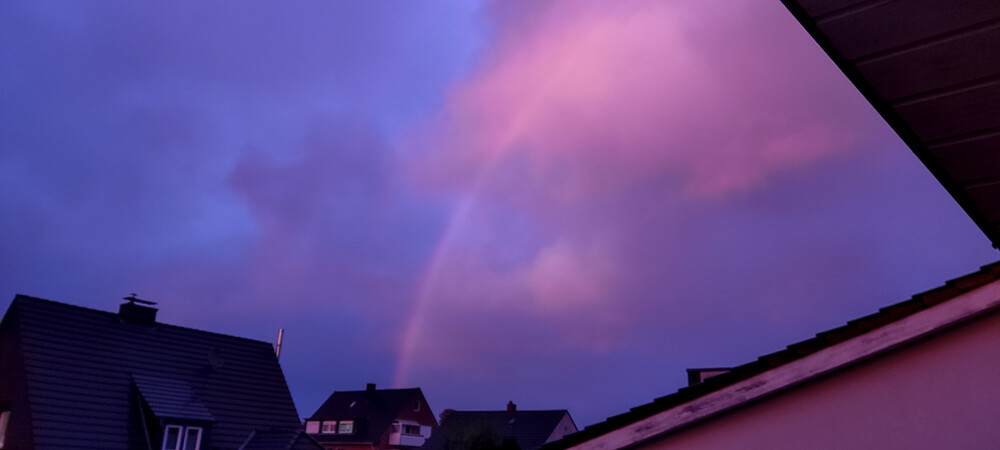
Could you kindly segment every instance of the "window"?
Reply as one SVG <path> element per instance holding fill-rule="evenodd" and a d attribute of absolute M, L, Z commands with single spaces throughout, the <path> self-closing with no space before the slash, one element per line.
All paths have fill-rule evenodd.
<path fill-rule="evenodd" d="M 201 427 L 184 427 L 176 425 L 169 425 L 165 427 L 162 447 L 161 450 L 200 450 L 200 442 L 203 431 Z"/>
<path fill-rule="evenodd" d="M 165 429 L 163 441 L 162 450 L 176 450 L 180 448 L 180 445 L 182 428 L 178 426 L 167 426 Z"/>
<path fill-rule="evenodd" d="M 352 434 L 354 430 L 353 421 L 349 420 L 343 420 L 345 421 L 340 421 L 337 430 L 337 434 Z"/>
<path fill-rule="evenodd" d="M 8 425 L 10 418 L 10 411 L 2 411 L 0 414 L 0 449 L 5 448 L 5 438 Z"/>
<path fill-rule="evenodd" d="M 337 421 L 323 421 L 322 424 L 322 434 L 335 434 L 337 431 Z"/>
<path fill-rule="evenodd" d="M 416 425 L 403 425 L 403 434 L 408 435 L 414 435 L 419 436 L 420 434 L 420 426 Z"/>
<path fill-rule="evenodd" d="M 183 446 L 183 450 L 200 450 L 200 441 L 202 433 L 202 429 L 199 427 L 187 427 L 185 431 L 185 437 Z"/>
<path fill-rule="evenodd" d="M 421 406 L 419 401 L 415 401 L 417 402 L 414 402 L 413 409 L 415 411 L 420 411 L 420 406 Z"/>
<path fill-rule="evenodd" d="M 318 421 L 307 421 L 306 424 L 306 433 L 311 434 L 316 434 L 320 432 L 320 422 Z"/>

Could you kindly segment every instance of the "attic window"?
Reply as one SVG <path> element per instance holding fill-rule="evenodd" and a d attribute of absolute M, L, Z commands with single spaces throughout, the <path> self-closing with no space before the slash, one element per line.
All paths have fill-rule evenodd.
<path fill-rule="evenodd" d="M 421 405 L 419 401 L 415 401 L 413 406 L 413 410 L 416 411 L 420 411 L 420 407 Z"/>
<path fill-rule="evenodd" d="M 2 411 L 0 414 L 0 449 L 5 448 L 5 438 L 8 425 L 10 418 L 10 411 Z"/>
<path fill-rule="evenodd" d="M 165 427 L 162 447 L 161 450 L 200 450 L 200 442 L 202 435 L 202 427 L 184 427 L 176 425 L 169 425 Z"/>
<path fill-rule="evenodd" d="M 322 426 L 321 433 L 326 434 L 335 434 L 337 431 L 337 421 L 323 421 Z"/>
<path fill-rule="evenodd" d="M 353 421 L 349 420 L 343 420 L 338 423 L 337 434 L 352 434 L 354 431 Z"/>

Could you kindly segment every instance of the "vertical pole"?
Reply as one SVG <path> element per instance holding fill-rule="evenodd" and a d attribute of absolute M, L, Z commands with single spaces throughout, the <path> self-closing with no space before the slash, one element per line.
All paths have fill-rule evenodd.
<path fill-rule="evenodd" d="M 283 333 L 284 331 L 282 327 L 279 331 L 276 344 L 275 349 L 276 358 L 280 359 L 280 354 L 282 345 L 283 337 Z"/>

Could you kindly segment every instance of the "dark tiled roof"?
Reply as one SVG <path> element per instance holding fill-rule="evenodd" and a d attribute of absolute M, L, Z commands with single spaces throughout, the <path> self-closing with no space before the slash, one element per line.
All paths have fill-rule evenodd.
<path fill-rule="evenodd" d="M 419 400 L 426 408 L 426 403 L 419 388 L 408 389 L 381 389 L 370 391 L 336 391 L 310 416 L 310 420 L 355 420 L 355 432 L 350 435 L 316 435 L 315 438 L 321 442 L 363 443 L 377 441 L 397 417 L 399 413 Z"/>
<path fill-rule="evenodd" d="M 4 318 L 5 324 L 13 314 L 20 334 L 36 448 L 129 449 L 143 432 L 134 417 L 138 412 L 133 403 L 132 385 L 138 387 L 153 410 L 164 414 L 193 415 L 214 419 L 202 448 L 236 449 L 244 442 L 253 430 L 274 427 L 297 429 L 302 426 L 270 343 L 158 323 L 148 326 L 123 323 L 118 314 L 17 295 Z M 169 401 L 170 394 L 190 395 L 196 402 Z"/>
<path fill-rule="evenodd" d="M 425 450 L 445 450 L 449 442 L 461 442 L 479 433 L 485 432 L 492 435 L 501 441 L 507 438 L 513 439 L 521 450 L 532 450 L 542 446 L 568 412 L 564 410 L 545 410 L 535 411 L 528 410 L 524 411 L 454 411 L 446 415 L 438 428 L 421 448 Z M 501 442 L 495 442 L 498 446 Z"/>
<path fill-rule="evenodd" d="M 133 382 L 152 411 L 158 418 L 169 418 L 202 421 L 214 421 L 214 418 L 203 403 L 198 399 L 189 385 L 182 381 L 156 377 L 133 375 Z"/>
<path fill-rule="evenodd" d="M 948 281 L 944 286 L 914 295 L 911 299 L 882 308 L 876 313 L 850 321 L 846 325 L 818 333 L 815 337 L 790 345 L 784 349 L 760 357 L 755 361 L 733 368 L 729 372 L 710 378 L 699 384 L 682 388 L 672 394 L 656 399 L 652 402 L 632 408 L 629 412 L 615 416 L 544 446 L 546 450 L 568 448 L 696 399 L 759 374 L 852 338 L 925 309 L 992 282 L 1000 278 L 1000 261 L 983 267 L 977 272 Z"/>
<path fill-rule="evenodd" d="M 240 450 L 322 450 L 322 446 L 310 437 L 302 430 L 271 429 L 269 430 L 256 430 L 250 437 L 240 448 Z"/>

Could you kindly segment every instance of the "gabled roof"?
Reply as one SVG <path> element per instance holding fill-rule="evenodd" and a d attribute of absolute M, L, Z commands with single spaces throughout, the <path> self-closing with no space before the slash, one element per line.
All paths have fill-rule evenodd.
<path fill-rule="evenodd" d="M 280 367 L 270 343 L 159 323 L 146 326 L 123 322 L 118 314 L 75 306 L 17 294 L 3 319 L 3 328 L 14 326 L 20 337 L 35 444 L 39 448 L 126 449 L 136 445 L 135 436 L 144 436 L 135 403 L 137 395 L 143 399 L 158 419 L 177 418 L 210 422 L 202 448 L 238 448 L 257 429 L 281 428 L 298 429 L 301 425 Z"/>
<path fill-rule="evenodd" d="M 1000 248 L 1000 50 L 1000 8 L 995 0 L 914 0 L 903 2 L 864 0 L 781 0 L 789 10 L 980 228 L 996 247 Z"/>
<path fill-rule="evenodd" d="M 818 333 L 815 337 L 797 343 L 694 385 L 682 388 L 674 393 L 636 407 L 625 413 L 587 427 L 581 431 L 546 445 L 543 449 L 559 449 L 577 446 L 599 448 L 620 448 L 662 435 L 793 387 L 942 331 L 968 320 L 1000 309 L 1000 267 L 1000 261 L 983 267 L 977 272 L 949 281 L 941 287 L 915 295 L 911 299 L 882 308 L 878 312 L 849 322 L 843 326 Z"/>
<path fill-rule="evenodd" d="M 420 401 L 422 409 L 428 407 L 420 388 L 410 388 L 408 389 L 376 389 L 357 391 L 335 391 L 317 410 L 308 420 L 355 420 L 355 430 L 353 434 L 317 435 L 316 439 L 322 442 L 340 442 L 347 443 L 376 442 L 405 408 L 412 408 L 414 402 Z"/>
<path fill-rule="evenodd" d="M 470 433 L 488 432 L 498 439 L 513 439 L 521 450 L 531 450 L 541 447 L 547 440 L 562 420 L 569 415 L 568 410 L 526 410 L 522 411 L 450 411 L 443 419 L 440 425 L 421 448 L 425 450 L 445 450 L 449 441 L 461 441 L 471 437 Z"/>

